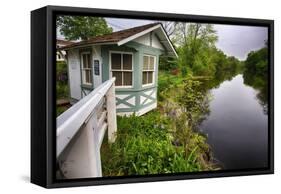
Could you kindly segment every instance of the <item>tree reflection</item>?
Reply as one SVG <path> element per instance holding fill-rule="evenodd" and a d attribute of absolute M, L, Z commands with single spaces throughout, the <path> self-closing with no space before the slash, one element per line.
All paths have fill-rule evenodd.
<path fill-rule="evenodd" d="M 253 88 L 257 91 L 257 95 L 256 96 L 258 100 L 258 101 L 263 108 L 264 114 L 268 114 L 268 80 L 267 76 L 260 76 L 252 74 L 247 71 L 245 71 L 243 75 L 244 83 L 245 84 L 252 87 Z"/>
<path fill-rule="evenodd" d="M 244 84 L 248 85 L 252 87 L 257 90 L 257 98 L 259 102 L 263 108 L 265 114 L 269 113 L 268 112 L 268 50 L 267 46 L 259 50 L 250 52 L 245 62 L 245 69 L 243 75 L 244 80 Z"/>

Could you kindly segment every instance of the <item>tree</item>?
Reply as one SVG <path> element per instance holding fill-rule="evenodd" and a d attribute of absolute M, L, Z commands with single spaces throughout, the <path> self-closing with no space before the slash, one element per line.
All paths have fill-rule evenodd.
<path fill-rule="evenodd" d="M 215 44 L 218 38 L 214 29 L 213 25 L 209 24 L 191 23 L 179 23 L 176 27 L 176 31 L 173 40 L 179 47 L 179 62 L 181 65 L 183 75 L 187 70 L 187 69 L 191 69 L 194 74 L 200 75 L 204 75 L 213 74 L 215 70 L 213 65 L 210 60 L 211 60 L 211 49 L 215 48 Z"/>
<path fill-rule="evenodd" d="M 57 19 L 57 27 L 62 35 L 68 40 L 77 40 L 81 39 L 82 40 L 86 40 L 92 37 L 111 33 L 112 32 L 112 28 L 108 26 L 104 18 L 100 17 L 77 16 L 76 16 L 59 16 Z"/>
<path fill-rule="evenodd" d="M 252 51 L 249 53 L 245 62 L 245 70 L 253 74 L 257 74 L 263 76 L 263 75 L 267 75 L 268 69 L 268 48 L 266 47 L 263 48 L 257 51 Z"/>
<path fill-rule="evenodd" d="M 258 91 L 257 96 L 258 100 L 263 107 L 265 115 L 266 114 L 268 113 L 268 51 L 267 44 L 265 44 L 265 47 L 260 49 L 256 51 L 251 51 L 248 55 L 246 60 L 244 64 L 245 64 L 243 78 L 244 76 L 244 83 L 251 86 L 257 90 Z"/>
<path fill-rule="evenodd" d="M 177 27 L 178 22 L 164 21 L 165 22 L 161 22 L 163 27 L 165 30 L 168 36 L 171 37 L 175 31 L 176 29 L 176 25 Z"/>
<path fill-rule="evenodd" d="M 178 70 L 178 66 L 176 58 L 168 55 L 161 55 L 159 59 L 160 59 L 159 64 L 159 70 L 172 71 L 177 72 Z M 172 39 L 173 36 L 177 26 L 178 22 L 166 21 L 161 21 L 161 23 L 165 31 L 170 39 Z"/>

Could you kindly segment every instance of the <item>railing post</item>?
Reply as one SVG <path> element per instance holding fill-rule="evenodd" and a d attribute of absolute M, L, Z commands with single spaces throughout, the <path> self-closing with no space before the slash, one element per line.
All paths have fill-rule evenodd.
<path fill-rule="evenodd" d="M 116 138 L 117 128 L 116 111 L 116 107 L 115 90 L 115 83 L 114 81 L 111 87 L 108 91 L 106 95 L 106 104 L 107 114 L 108 132 L 108 139 L 109 143 L 114 143 Z"/>
<path fill-rule="evenodd" d="M 101 162 L 100 151 L 99 140 L 98 136 L 100 128 L 99 130 L 98 126 L 98 122 L 96 113 L 93 114 L 92 120 L 93 124 L 92 125 L 92 129 L 93 133 L 88 135 L 90 135 L 89 139 L 90 137 L 92 144 L 91 146 L 90 144 L 88 145 L 92 147 L 91 153 L 89 153 L 90 160 L 91 159 L 92 159 L 91 163 L 93 168 L 94 174 L 93 172 L 93 177 L 102 177 L 102 171 Z M 93 157 L 90 157 L 91 156 Z"/>

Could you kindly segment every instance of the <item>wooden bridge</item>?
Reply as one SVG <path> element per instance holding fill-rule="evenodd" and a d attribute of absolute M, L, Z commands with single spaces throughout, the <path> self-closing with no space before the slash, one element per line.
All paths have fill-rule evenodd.
<path fill-rule="evenodd" d="M 115 143 L 117 128 L 115 94 L 115 77 L 105 82 L 58 117 L 57 118 L 57 160 L 59 167 L 59 176 L 62 178 L 78 178 L 97 177 L 101 177 L 102 173 L 100 151 L 100 147 L 103 141 L 104 135 L 108 128 L 108 143 Z"/>

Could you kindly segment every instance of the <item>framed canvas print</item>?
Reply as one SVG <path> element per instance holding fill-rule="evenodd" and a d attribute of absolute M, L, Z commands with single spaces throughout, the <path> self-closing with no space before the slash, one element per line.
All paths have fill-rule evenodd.
<path fill-rule="evenodd" d="M 142 12 L 70 7 L 49 6 L 31 11 L 31 182 L 48 188 L 170 180 L 247 175 L 273 174 L 273 74 L 274 22 L 269 20 Z"/>

